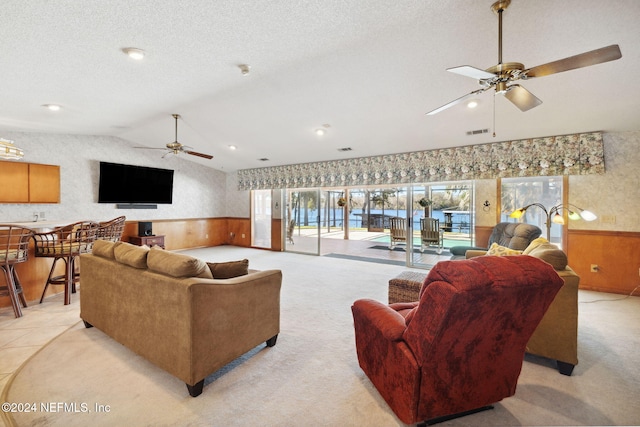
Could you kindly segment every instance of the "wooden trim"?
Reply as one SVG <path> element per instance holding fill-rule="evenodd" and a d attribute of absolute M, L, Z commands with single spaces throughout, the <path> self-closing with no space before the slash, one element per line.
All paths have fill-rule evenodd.
<path fill-rule="evenodd" d="M 567 252 L 569 264 L 581 278 L 580 283 L 581 289 L 624 294 L 629 295 L 640 283 L 640 232 L 609 231 L 595 230 L 576 230 L 568 229 Z M 591 272 L 591 264 L 599 266 L 597 272 Z"/>

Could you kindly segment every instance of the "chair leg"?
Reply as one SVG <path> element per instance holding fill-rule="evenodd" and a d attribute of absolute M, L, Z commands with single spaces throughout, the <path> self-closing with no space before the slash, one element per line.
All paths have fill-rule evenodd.
<path fill-rule="evenodd" d="M 12 273 L 15 285 L 15 287 L 21 303 L 25 308 L 27 307 L 27 303 L 24 294 L 22 286 L 14 267 L 12 267 Z"/>
<path fill-rule="evenodd" d="M 11 265 L 7 266 L 3 265 L 1 267 L 5 276 L 7 288 L 8 293 L 11 301 L 13 310 L 16 318 L 21 317 L 22 313 L 20 307 L 18 295 L 13 278 L 13 270 Z"/>
<path fill-rule="evenodd" d="M 418 426 L 422 427 L 423 426 L 428 426 L 436 424 L 458 418 L 473 414 L 487 410 L 494 409 L 493 405 L 489 405 L 483 407 L 459 413 L 438 417 L 428 420 L 423 421 L 422 423 L 418 423 Z"/>
<path fill-rule="evenodd" d="M 557 361 L 557 366 L 559 373 L 560 373 L 564 375 L 571 376 L 575 365 L 565 362 Z"/>
<path fill-rule="evenodd" d="M 42 303 L 46 293 L 46 291 L 52 279 L 52 277 L 56 264 L 59 259 L 60 258 L 54 258 L 47 280 L 40 299 L 39 303 Z"/>
<path fill-rule="evenodd" d="M 64 285 L 65 287 L 64 291 L 65 295 L 64 300 L 64 305 L 69 305 L 71 302 L 71 292 L 74 287 L 73 280 L 74 282 L 73 257 L 69 257 L 67 260 L 65 257 L 65 281 Z"/>

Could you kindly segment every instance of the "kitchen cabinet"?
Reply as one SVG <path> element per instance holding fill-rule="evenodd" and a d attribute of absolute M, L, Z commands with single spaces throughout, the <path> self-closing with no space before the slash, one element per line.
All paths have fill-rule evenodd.
<path fill-rule="evenodd" d="M 0 203 L 60 203 L 60 167 L 56 165 L 48 165 L 29 163 L 2 161 L 0 164 Z"/>

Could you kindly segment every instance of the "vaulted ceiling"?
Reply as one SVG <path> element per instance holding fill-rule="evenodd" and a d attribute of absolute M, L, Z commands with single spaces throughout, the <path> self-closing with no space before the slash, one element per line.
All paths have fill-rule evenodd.
<path fill-rule="evenodd" d="M 640 0 L 513 0 L 503 15 L 503 62 L 522 62 L 527 68 L 617 43 L 623 58 L 612 62 L 518 82 L 544 102 L 525 113 L 490 90 L 475 97 L 480 105 L 471 110 L 463 103 L 430 117 L 425 113 L 479 88 L 478 81 L 445 71 L 452 66 L 469 65 L 486 70 L 498 62 L 498 17 L 491 10 L 492 0 L 270 0 L 196 0 L 156 1 L 102 0 L 98 2 L 4 0 L 0 20 L 0 131 L 18 131 L 119 136 L 136 146 L 161 148 L 174 140 L 174 113 L 180 114 L 177 139 L 195 151 L 215 155 L 212 160 L 180 154 L 196 162 L 228 172 L 239 169 L 395 153 L 590 131 L 626 131 L 639 129 L 640 85 L 636 79 L 640 68 Z M 127 46 L 145 50 L 143 61 L 133 61 L 121 51 Z M 60 112 L 48 111 L 43 104 L 60 104 Z M 251 65 L 248 75 L 241 74 L 240 64 Z M 327 131 L 321 137 L 314 132 L 320 127 Z M 466 134 L 486 128 L 487 133 Z"/>

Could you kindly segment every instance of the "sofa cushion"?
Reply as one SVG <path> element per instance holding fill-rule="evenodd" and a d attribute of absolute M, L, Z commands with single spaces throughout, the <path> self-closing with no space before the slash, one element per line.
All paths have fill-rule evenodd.
<path fill-rule="evenodd" d="M 486 254 L 490 256 L 501 256 L 518 255 L 522 254 L 522 251 L 518 250 L 511 249 L 507 247 L 501 246 L 494 242 L 489 249 Z"/>
<path fill-rule="evenodd" d="M 150 249 L 147 259 L 148 268 L 156 272 L 178 278 L 192 277 L 207 278 L 213 278 L 210 270 L 205 262 L 196 258 L 187 255 L 170 252 L 158 247 L 154 247 Z"/>
<path fill-rule="evenodd" d="M 564 270 L 567 266 L 567 255 L 560 249 L 556 245 L 549 243 L 543 243 L 527 254 L 529 255 L 538 258 L 544 261 L 553 266 L 554 270 Z"/>
<path fill-rule="evenodd" d="M 99 256 L 104 258 L 115 259 L 115 255 L 114 251 L 116 246 L 117 246 L 122 242 L 115 242 L 106 240 L 102 240 L 98 239 L 93 243 L 92 252 L 94 255 Z"/>
<path fill-rule="evenodd" d="M 227 262 L 215 263 L 206 263 L 209 267 L 214 279 L 226 279 L 249 274 L 248 273 L 248 267 L 249 263 L 248 259 L 243 259 L 243 260 Z"/>
<path fill-rule="evenodd" d="M 114 248 L 114 253 L 116 261 L 139 269 L 147 269 L 147 256 L 150 249 L 146 246 L 137 246 L 124 242 L 122 242 Z"/>

